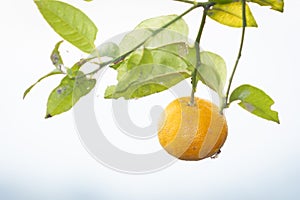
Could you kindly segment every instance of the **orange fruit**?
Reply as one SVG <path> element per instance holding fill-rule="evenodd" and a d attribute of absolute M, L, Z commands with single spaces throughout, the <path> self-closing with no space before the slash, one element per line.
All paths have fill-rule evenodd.
<path fill-rule="evenodd" d="M 166 107 L 159 123 L 158 137 L 161 145 L 168 153 L 182 160 L 199 160 L 213 156 L 218 154 L 226 139 L 228 130 L 226 120 L 223 114 L 221 114 L 219 108 L 214 104 L 209 101 L 195 97 L 194 105 L 190 105 L 190 97 L 183 97 L 175 100 Z"/>

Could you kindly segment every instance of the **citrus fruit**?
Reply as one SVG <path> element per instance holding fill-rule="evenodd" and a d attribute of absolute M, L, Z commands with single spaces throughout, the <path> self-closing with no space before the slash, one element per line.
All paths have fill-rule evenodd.
<path fill-rule="evenodd" d="M 190 97 L 183 97 L 175 100 L 168 105 L 165 109 L 159 122 L 158 136 L 160 144 L 170 154 L 182 160 L 199 160 L 216 155 L 218 154 L 226 139 L 228 130 L 226 120 L 223 114 L 221 114 L 219 108 L 214 104 L 207 100 L 195 98 L 194 105 L 190 105 Z"/>

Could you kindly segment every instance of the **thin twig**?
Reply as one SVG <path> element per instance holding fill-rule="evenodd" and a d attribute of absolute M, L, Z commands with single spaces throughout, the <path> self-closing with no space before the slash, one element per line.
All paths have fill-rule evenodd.
<path fill-rule="evenodd" d="M 230 103 L 228 102 L 229 98 L 229 93 L 231 88 L 232 82 L 238 66 L 240 59 L 242 55 L 242 53 L 244 42 L 246 28 L 247 24 L 246 13 L 246 0 L 242 0 L 242 15 L 243 21 L 242 34 L 241 39 L 240 46 L 237 58 L 231 75 L 230 77 L 228 86 L 225 99 L 225 104 L 226 104 L 222 109 L 223 111 L 224 107 L 228 107 Z"/>

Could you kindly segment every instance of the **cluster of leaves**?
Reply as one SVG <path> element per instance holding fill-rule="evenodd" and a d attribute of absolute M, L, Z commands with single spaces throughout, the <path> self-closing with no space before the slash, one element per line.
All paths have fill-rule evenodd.
<path fill-rule="evenodd" d="M 45 78 L 58 74 L 65 75 L 61 82 L 51 93 L 48 99 L 46 118 L 68 111 L 82 97 L 90 92 L 96 84 L 96 80 L 92 78 L 93 73 L 88 75 L 80 71 L 81 67 L 95 57 L 108 57 L 112 59 L 108 62 L 99 64 L 99 69 L 107 64 L 118 73 L 116 85 L 108 87 L 105 92 L 105 98 L 122 98 L 129 99 L 142 97 L 166 90 L 187 78 L 191 77 L 196 65 L 197 52 L 193 44 L 188 43 L 188 25 L 180 16 L 174 15 L 161 16 L 143 21 L 132 31 L 126 35 L 119 44 L 110 43 L 102 44 L 97 50 L 94 43 L 97 35 L 97 28 L 88 16 L 78 9 L 69 4 L 60 1 L 48 0 L 38 0 L 34 2 L 45 19 L 54 30 L 65 40 L 69 42 L 82 51 L 91 55 L 88 59 L 82 59 L 69 68 L 64 65 L 59 49 L 62 41 L 57 43 L 51 55 L 51 60 L 55 68 L 54 70 L 41 78 L 24 92 L 24 98 L 36 84 Z M 278 113 L 270 109 L 274 102 L 268 95 L 261 90 L 250 85 L 243 85 L 232 91 L 227 107 L 232 102 L 238 100 L 241 107 L 256 115 L 279 123 Z M 196 74 L 199 80 L 219 94 L 221 100 L 225 99 L 224 88 L 226 84 L 227 76 L 226 65 L 222 57 L 212 52 L 200 51 L 201 66 Z M 224 25 L 232 27 L 243 27 L 242 0 L 209 0 L 206 4 L 212 5 L 207 13 L 210 18 Z M 247 1 L 270 7 L 274 10 L 282 12 L 284 4 L 282 0 L 247 0 Z M 246 26 L 251 27 L 258 27 L 247 3 L 246 8 Z M 187 3 L 195 4 L 195 1 L 183 1 Z"/>

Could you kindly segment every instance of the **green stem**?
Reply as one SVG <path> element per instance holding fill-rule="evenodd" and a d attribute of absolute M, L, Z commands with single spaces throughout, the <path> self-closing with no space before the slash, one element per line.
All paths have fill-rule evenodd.
<path fill-rule="evenodd" d="M 203 13 L 201 22 L 198 33 L 197 37 L 194 44 L 196 51 L 196 65 L 194 70 L 192 74 L 192 80 L 191 78 L 192 88 L 191 97 L 190 101 L 190 105 L 193 106 L 195 103 L 194 98 L 195 100 L 195 94 L 197 86 L 198 81 L 197 80 L 197 76 L 199 68 L 201 64 L 200 53 L 200 44 L 201 38 L 204 28 L 206 22 L 207 12 L 211 5 L 205 7 Z"/>
<path fill-rule="evenodd" d="M 242 0 L 242 13 L 243 21 L 242 34 L 241 39 L 240 46 L 237 58 L 231 75 L 229 80 L 229 84 L 227 90 L 225 100 L 225 104 L 223 108 L 222 109 L 225 107 L 228 107 L 230 103 L 228 102 L 229 98 L 229 93 L 231 88 L 232 82 L 238 66 L 240 59 L 242 55 L 242 53 L 244 42 L 246 28 L 247 24 L 246 13 L 246 0 Z"/>
<path fill-rule="evenodd" d="M 247 24 L 246 13 L 246 0 L 242 0 L 242 7 L 243 23 L 243 27 L 241 40 L 239 52 L 236 60 L 235 63 L 232 73 L 230 77 L 228 86 L 225 99 L 225 104 L 222 109 L 223 111 L 224 107 L 228 107 L 230 103 L 228 101 L 230 89 L 232 84 L 233 78 L 235 74 L 240 60 L 242 56 L 242 53 L 244 44 L 246 28 Z"/>
<path fill-rule="evenodd" d="M 143 41 L 136 46 L 130 51 L 110 61 L 99 64 L 99 67 L 91 72 L 90 72 L 84 75 L 92 75 L 96 73 L 106 66 L 113 63 L 117 63 L 123 60 L 124 59 L 133 52 L 142 46 L 151 38 L 155 36 L 168 27 L 177 21 L 190 12 L 195 9 L 202 6 L 203 5 L 195 5 L 193 6 L 184 12 L 180 15 L 175 18 L 158 29 L 152 32 L 152 34 Z"/>

